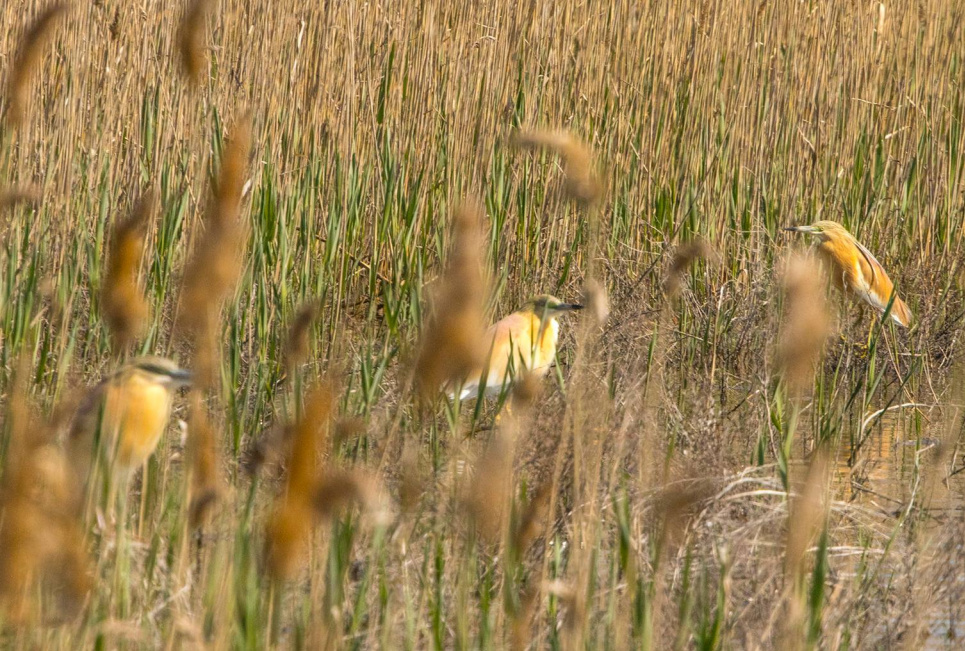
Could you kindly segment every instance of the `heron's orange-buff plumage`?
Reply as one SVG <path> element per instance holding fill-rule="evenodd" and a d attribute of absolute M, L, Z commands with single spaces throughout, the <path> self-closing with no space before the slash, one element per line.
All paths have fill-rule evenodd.
<path fill-rule="evenodd" d="M 902 299 L 895 294 L 894 284 L 875 256 L 841 225 L 830 221 L 820 221 L 811 226 L 790 228 L 786 230 L 811 233 L 818 236 L 820 240 L 816 247 L 819 253 L 829 265 L 833 282 L 839 289 L 860 299 L 882 314 L 892 301 L 890 315 L 895 322 L 904 327 L 909 327 L 912 319 L 911 311 Z"/>
<path fill-rule="evenodd" d="M 470 373 L 461 385 L 460 398 L 466 398 L 477 394 L 481 385 L 485 385 L 485 394 L 495 395 L 501 392 L 505 385 L 512 383 L 516 375 L 526 370 L 540 376 L 545 375 L 555 359 L 559 334 L 558 309 L 579 309 L 583 306 L 562 303 L 551 297 L 537 297 L 520 310 L 502 319 L 488 329 L 486 336 L 488 354 L 482 366 Z"/>

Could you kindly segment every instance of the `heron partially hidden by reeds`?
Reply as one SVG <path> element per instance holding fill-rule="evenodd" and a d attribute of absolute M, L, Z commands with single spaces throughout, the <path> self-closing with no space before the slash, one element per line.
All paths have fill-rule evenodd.
<path fill-rule="evenodd" d="M 519 310 L 495 323 L 486 333 L 486 341 L 489 351 L 481 367 L 472 371 L 462 382 L 448 385 L 445 389 L 451 399 L 458 394 L 461 399 L 479 395 L 496 396 L 513 383 L 517 375 L 527 371 L 539 376 L 545 376 L 555 358 L 559 334 L 558 317 L 571 311 L 583 309 L 582 304 L 566 303 L 550 295 L 540 295 L 531 299 Z"/>
<path fill-rule="evenodd" d="M 902 299 L 898 297 L 892 281 L 874 255 L 838 222 L 823 220 L 810 225 L 787 227 L 786 231 L 812 234 L 818 238 L 816 249 L 828 265 L 832 281 L 842 292 L 858 299 L 883 314 L 887 313 L 899 325 L 906 328 L 910 327 L 912 319 L 911 311 Z"/>
<path fill-rule="evenodd" d="M 70 451 L 78 470 L 79 478 L 86 482 L 95 458 L 99 460 L 110 473 L 124 479 L 146 462 L 157 446 L 171 416 L 174 390 L 191 383 L 191 372 L 181 368 L 170 359 L 148 356 L 134 359 L 94 387 L 78 411 L 70 432 Z"/>

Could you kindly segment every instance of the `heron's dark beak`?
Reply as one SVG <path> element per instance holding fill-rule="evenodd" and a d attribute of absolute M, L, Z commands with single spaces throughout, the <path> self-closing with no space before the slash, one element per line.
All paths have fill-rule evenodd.
<path fill-rule="evenodd" d="M 556 307 L 556 310 L 561 311 L 576 311 L 581 310 L 585 307 L 581 304 L 571 303 L 569 304 L 561 304 Z"/>
<path fill-rule="evenodd" d="M 806 225 L 804 226 L 798 226 L 786 227 L 782 230 L 790 232 L 795 232 L 812 233 L 816 232 L 813 226 Z"/>
<path fill-rule="evenodd" d="M 173 385 L 178 387 L 191 385 L 193 381 L 193 375 L 192 371 L 185 369 L 177 369 L 169 373 Z"/>

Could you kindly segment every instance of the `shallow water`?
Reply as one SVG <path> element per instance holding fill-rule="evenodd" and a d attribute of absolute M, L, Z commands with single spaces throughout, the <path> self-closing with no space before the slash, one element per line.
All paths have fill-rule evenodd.
<path fill-rule="evenodd" d="M 960 527 L 960 519 L 965 506 L 965 472 L 950 474 L 950 455 L 941 455 L 941 441 L 922 433 L 935 431 L 923 417 L 909 414 L 907 409 L 905 414 L 889 413 L 869 425 L 860 444 L 845 437 L 840 443 L 836 452 L 832 487 L 835 499 L 862 506 L 869 512 L 878 514 L 884 527 L 895 527 L 903 513 L 907 512 L 914 496 L 914 506 L 924 518 L 919 550 L 928 545 L 930 539 L 936 542 L 947 534 L 946 527 Z M 965 623 L 961 607 L 954 598 L 951 603 L 935 604 L 930 610 L 926 627 L 928 635 L 923 647 L 929 649 L 965 648 Z M 951 581 L 963 585 L 952 593 L 965 592 L 965 567 L 961 567 Z"/>

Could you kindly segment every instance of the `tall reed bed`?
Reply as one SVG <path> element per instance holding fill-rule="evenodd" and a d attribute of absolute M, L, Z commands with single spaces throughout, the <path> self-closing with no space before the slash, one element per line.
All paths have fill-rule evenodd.
<path fill-rule="evenodd" d="M 961 7 L 936 0 L 890 5 L 645 2 L 631 6 L 555 3 L 342 5 L 311 3 L 49 3 L 31 0 L 0 6 L 4 120 L 0 126 L 0 392 L 3 414 L 1 555 L 31 551 L 27 575 L 0 566 L 3 640 L 7 646 L 421 647 L 614 648 L 916 645 L 960 630 L 961 483 L 960 342 L 963 329 Z M 141 506 L 120 522 L 67 524 L 53 487 L 42 501 L 21 481 L 60 464 L 60 416 L 77 392 L 133 353 L 165 353 L 195 367 L 202 384 L 178 402 L 174 424 L 128 496 Z M 557 366 L 544 383 L 525 379 L 505 403 L 459 409 L 415 393 L 438 386 L 476 354 L 469 343 L 446 355 L 425 340 L 455 344 L 438 305 L 456 306 L 457 331 L 476 330 L 543 291 L 590 304 L 582 319 L 564 324 Z M 870 324 L 823 286 L 780 228 L 820 218 L 843 222 L 883 262 L 917 318 L 910 332 Z M 449 226 L 465 196 L 480 202 L 464 232 Z"/>

